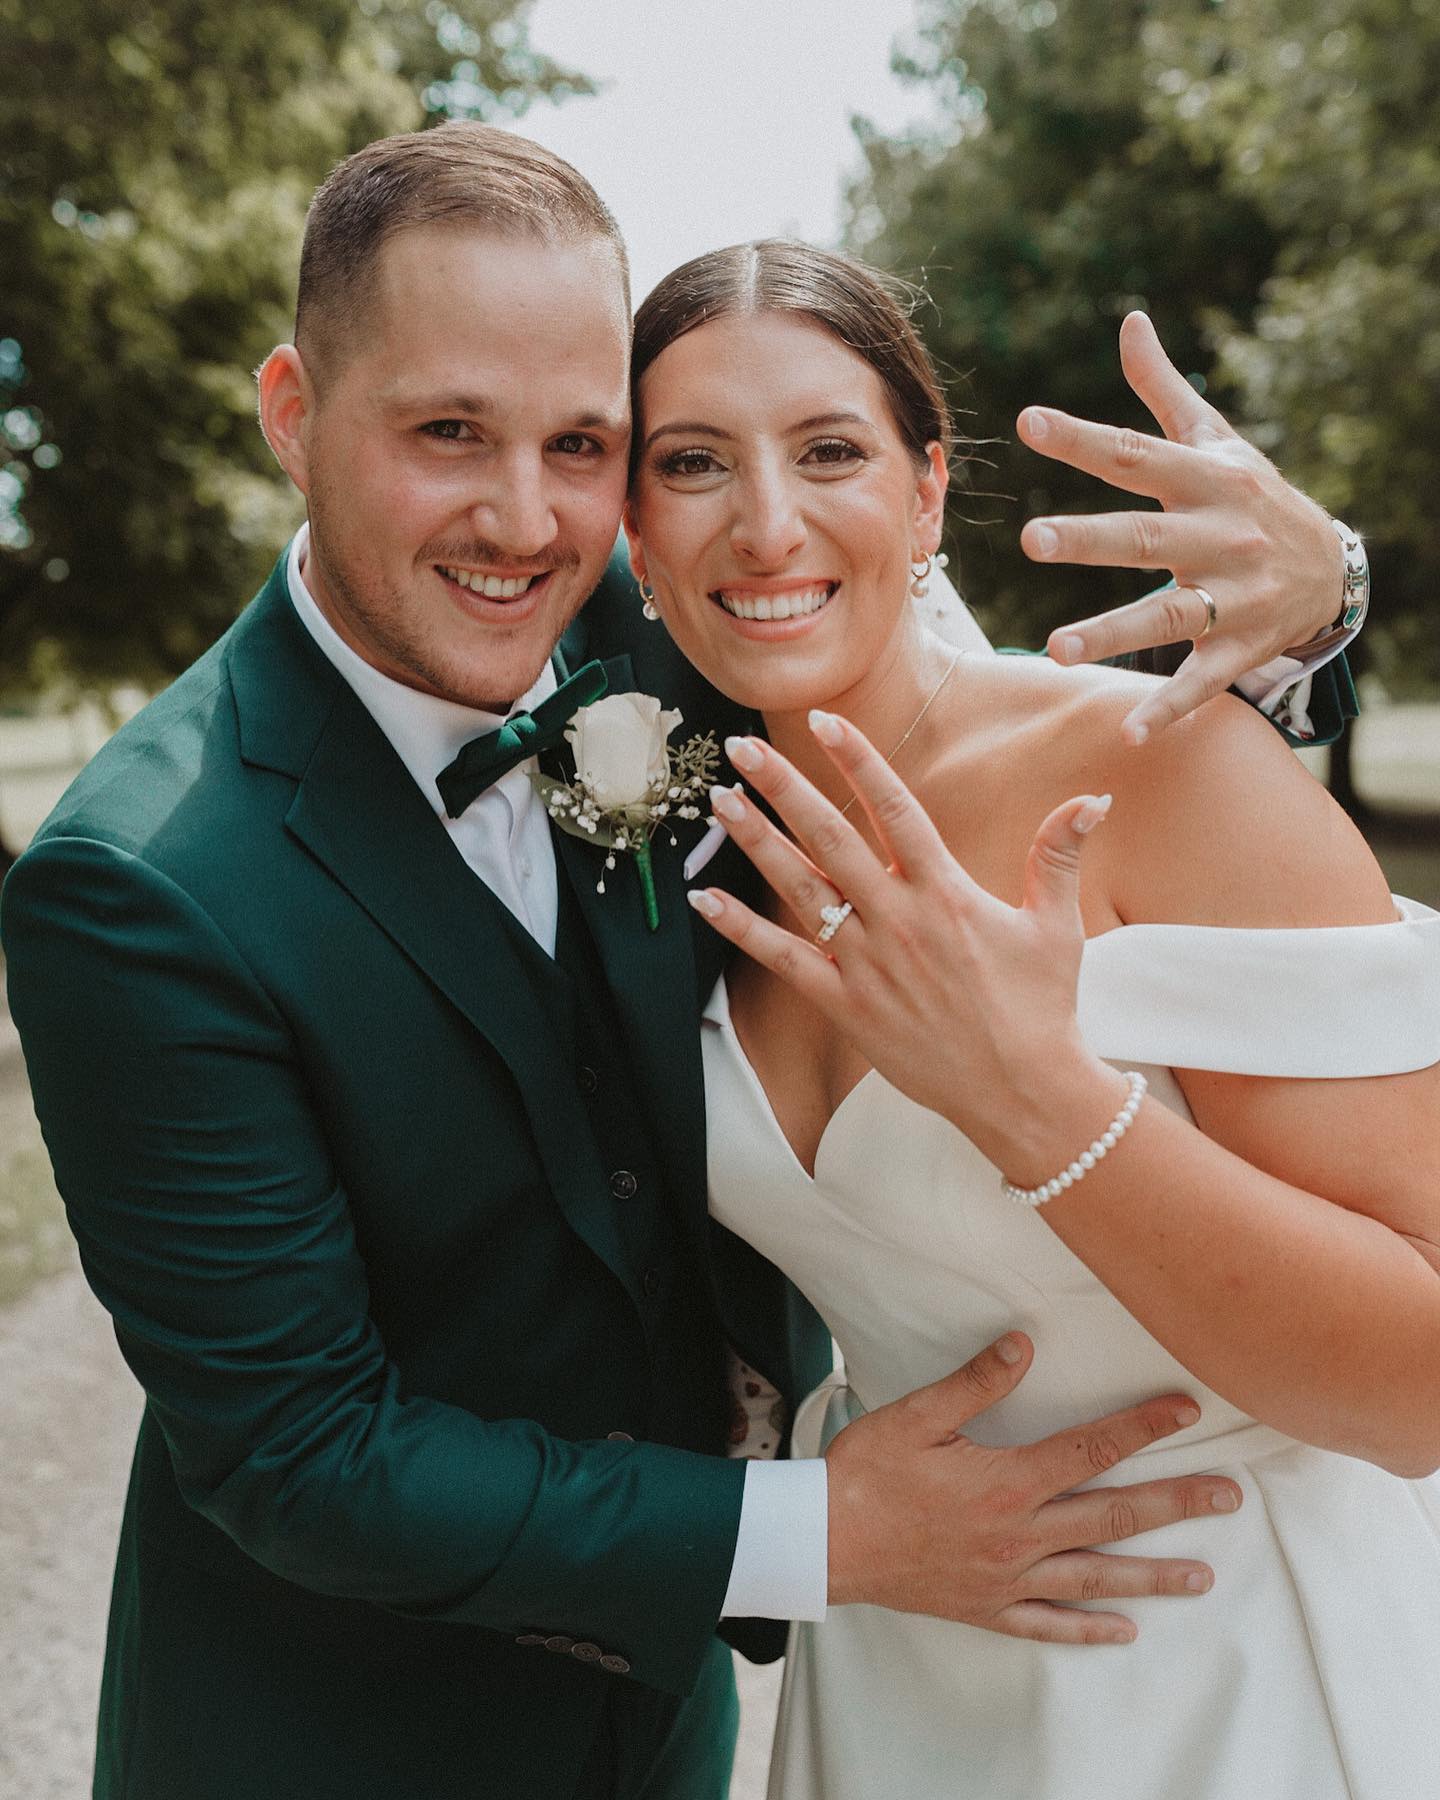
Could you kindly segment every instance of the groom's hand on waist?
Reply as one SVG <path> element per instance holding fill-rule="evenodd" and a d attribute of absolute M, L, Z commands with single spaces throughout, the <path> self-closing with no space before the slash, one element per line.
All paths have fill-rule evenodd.
<path fill-rule="evenodd" d="M 1108 1554 L 1092 1549 L 1188 1518 L 1236 1510 L 1242 1497 L 1236 1484 L 1220 1476 L 1202 1475 L 1073 1492 L 1144 1447 L 1195 1423 L 1200 1410 L 1183 1395 L 1164 1396 L 1030 1444 L 996 1448 L 975 1443 L 964 1431 L 971 1420 L 1014 1390 L 1031 1364 L 1032 1345 L 1013 1332 L 944 1379 L 864 1416 L 840 1432 L 828 1447 L 830 1604 L 863 1603 L 947 1618 L 1018 1637 L 1069 1643 L 1129 1643 L 1137 1634 L 1132 1622 L 1117 1612 L 1091 1610 L 1077 1603 L 1159 1595 L 1194 1596 L 1209 1590 L 1214 1573 L 1202 1562 Z"/>

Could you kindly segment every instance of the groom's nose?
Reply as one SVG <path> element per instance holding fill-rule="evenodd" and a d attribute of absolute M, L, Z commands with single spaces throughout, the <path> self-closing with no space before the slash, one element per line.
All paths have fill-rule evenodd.
<path fill-rule="evenodd" d="M 490 542 L 518 558 L 538 558 L 558 537 L 558 520 L 542 455 L 518 451 L 493 464 L 470 507 L 470 517 L 476 536 Z"/>

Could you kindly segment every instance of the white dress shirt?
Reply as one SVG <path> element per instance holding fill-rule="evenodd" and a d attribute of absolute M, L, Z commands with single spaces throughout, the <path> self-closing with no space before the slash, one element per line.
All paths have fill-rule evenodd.
<path fill-rule="evenodd" d="M 308 546 L 308 524 L 296 532 L 287 557 L 289 595 L 302 624 L 381 729 L 470 868 L 525 927 L 547 955 L 554 956 L 558 914 L 557 873 L 549 820 L 529 778 L 537 763 L 531 758 L 488 787 L 457 820 L 446 817 L 435 779 L 469 740 L 502 724 L 505 718 L 412 688 L 382 673 L 350 647 L 330 624 L 306 586 L 302 569 Z M 828 1482 L 823 1458 L 798 1461 L 749 1461 L 746 1467 L 739 1531 L 722 1616 L 823 1619 L 828 1583 Z M 503 716 L 532 709 L 556 689 L 557 680 L 549 661 L 535 683 Z"/>

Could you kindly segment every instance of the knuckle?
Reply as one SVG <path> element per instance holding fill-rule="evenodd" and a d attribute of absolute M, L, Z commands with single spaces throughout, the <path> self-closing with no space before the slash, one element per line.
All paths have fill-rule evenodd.
<path fill-rule="evenodd" d="M 797 912 L 806 915 L 817 912 L 821 904 L 829 904 L 828 892 L 813 874 L 803 871 L 795 876 L 791 890 L 791 900 Z"/>
<path fill-rule="evenodd" d="M 1160 532 L 1157 522 L 1158 515 L 1147 513 L 1138 513 L 1133 516 L 1132 529 L 1133 547 L 1138 557 L 1147 560 L 1153 559 L 1159 550 Z"/>
<path fill-rule="evenodd" d="M 1133 1501 L 1122 1496 L 1113 1499 L 1109 1502 L 1106 1513 L 1107 1531 L 1112 1542 L 1130 1538 L 1138 1534 L 1141 1529 L 1141 1522 L 1138 1509 Z"/>
<path fill-rule="evenodd" d="M 1109 1579 L 1109 1571 L 1103 1559 L 1097 1557 L 1088 1561 L 1084 1568 L 1080 1584 L 1080 1598 L 1087 1601 L 1097 1601 L 1109 1597 L 1110 1590 Z"/>
<path fill-rule="evenodd" d="M 1084 1444 L 1086 1460 L 1096 1473 L 1103 1473 L 1115 1467 L 1122 1459 L 1124 1450 L 1112 1432 L 1100 1430 L 1088 1434 Z"/>
<path fill-rule="evenodd" d="M 1056 842 L 1048 838 L 1037 841 L 1033 847 L 1033 854 L 1038 865 L 1048 871 L 1067 875 L 1077 870 L 1080 864 L 1080 851 L 1077 843 Z"/>
<path fill-rule="evenodd" d="M 902 824 L 908 816 L 912 803 L 908 792 L 903 789 L 890 789 L 875 804 L 873 809 L 878 822 L 884 826 L 894 826 Z"/>
<path fill-rule="evenodd" d="M 817 825 L 810 836 L 811 845 L 817 859 L 822 863 L 828 863 L 841 849 L 846 839 L 847 827 L 838 819 L 826 818 Z"/>
<path fill-rule="evenodd" d="M 1117 465 L 1125 469 L 1133 469 L 1143 461 L 1148 451 L 1148 441 L 1144 434 L 1131 427 L 1117 429 L 1114 445 L 1114 455 Z"/>
<path fill-rule="evenodd" d="M 1159 596 L 1157 604 L 1158 624 L 1163 635 L 1163 642 L 1177 643 L 1187 639 L 1189 635 L 1185 606 L 1181 596 L 1181 590 L 1170 590 Z"/>
<path fill-rule="evenodd" d="M 1036 1559 L 1037 1548 L 1033 1539 L 1022 1534 L 1000 1536 L 992 1543 L 991 1560 L 998 1566 L 1007 1570 L 1027 1565 Z"/>
<path fill-rule="evenodd" d="M 981 1356 L 963 1365 L 958 1373 L 960 1385 L 976 1400 L 988 1402 L 992 1395 L 992 1376 L 987 1357 Z"/>
<path fill-rule="evenodd" d="M 770 967 L 774 973 L 787 982 L 795 979 L 799 971 L 799 965 L 796 947 L 788 942 L 779 946 L 770 960 Z"/>

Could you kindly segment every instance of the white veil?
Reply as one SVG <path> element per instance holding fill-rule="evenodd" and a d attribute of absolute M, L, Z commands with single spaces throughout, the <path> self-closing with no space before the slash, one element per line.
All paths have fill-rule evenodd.
<path fill-rule="evenodd" d="M 937 563 L 931 567 L 927 593 L 913 602 L 923 624 L 946 642 L 971 651 L 992 651 L 992 646 L 944 569 Z"/>

